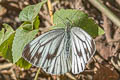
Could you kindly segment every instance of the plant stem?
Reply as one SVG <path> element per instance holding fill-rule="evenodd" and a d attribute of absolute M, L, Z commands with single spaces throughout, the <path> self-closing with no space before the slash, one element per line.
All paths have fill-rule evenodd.
<path fill-rule="evenodd" d="M 120 27 L 120 19 L 107 8 L 104 4 L 100 3 L 100 1 L 98 0 L 87 0 L 92 4 L 96 7 L 96 8 L 102 12 L 104 13 L 102 14 L 104 14 L 113 22 L 119 27 Z"/>
<path fill-rule="evenodd" d="M 34 80 L 37 80 L 38 78 L 39 73 L 41 68 L 40 67 L 37 71 L 36 75 L 35 76 Z"/>
<path fill-rule="evenodd" d="M 51 2 L 51 0 L 49 0 L 47 1 L 49 12 L 51 18 L 51 22 L 53 25 L 53 11 L 52 13 L 53 10 Z"/>

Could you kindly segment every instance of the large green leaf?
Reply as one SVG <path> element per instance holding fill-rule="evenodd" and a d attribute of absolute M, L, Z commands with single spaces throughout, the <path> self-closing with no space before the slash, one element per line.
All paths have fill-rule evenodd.
<path fill-rule="evenodd" d="M 31 22 L 35 19 L 39 12 L 43 4 L 47 2 L 47 0 L 43 0 L 43 1 L 35 5 L 31 5 L 24 8 L 20 13 L 19 17 L 20 21 L 27 21 Z"/>
<path fill-rule="evenodd" d="M 83 12 L 79 10 L 65 9 L 67 10 L 62 9 L 56 12 L 55 13 L 53 19 L 53 23 L 56 25 L 52 27 L 52 29 L 59 28 L 63 27 L 64 29 L 66 25 L 67 26 L 68 21 L 72 27 L 79 27 L 83 29 L 87 32 L 92 36 L 94 37 L 100 35 L 104 33 L 104 32 L 92 19 L 88 17 L 88 15 Z"/>
<path fill-rule="evenodd" d="M 31 41 L 35 36 L 38 32 L 38 30 L 29 31 L 27 30 L 22 29 L 24 28 L 20 28 L 16 30 L 15 38 L 14 39 L 12 47 L 12 53 L 13 59 L 13 63 L 15 63 L 21 58 L 23 49 L 24 49 L 25 45 Z"/>

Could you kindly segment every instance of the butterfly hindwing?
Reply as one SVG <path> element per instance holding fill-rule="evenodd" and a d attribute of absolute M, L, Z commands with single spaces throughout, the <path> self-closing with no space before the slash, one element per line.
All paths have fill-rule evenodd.
<path fill-rule="evenodd" d="M 41 35 L 32 41 L 28 44 L 26 46 L 23 51 L 23 55 L 22 53 L 23 58 L 35 66 L 37 66 L 43 68 L 43 70 L 51 74 L 63 74 L 70 71 L 71 67 L 71 56 L 70 56 L 66 59 L 65 57 L 66 55 L 64 51 L 65 41 L 65 33 L 64 31 L 66 30 L 62 29 L 54 29 L 56 30 L 52 30 Z"/>
<path fill-rule="evenodd" d="M 73 27 L 71 30 L 71 36 L 72 50 L 72 73 L 77 74 L 81 72 L 83 72 L 83 71 L 85 68 L 86 63 L 88 62 L 93 55 L 95 51 L 95 44 L 93 40 L 89 35 L 89 33 L 88 35 L 85 31 L 78 27 Z"/>

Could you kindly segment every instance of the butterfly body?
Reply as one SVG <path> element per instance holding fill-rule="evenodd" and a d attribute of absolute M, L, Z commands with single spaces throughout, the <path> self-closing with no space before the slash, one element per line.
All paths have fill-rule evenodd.
<path fill-rule="evenodd" d="M 71 32 L 71 28 L 69 24 L 69 22 L 65 30 L 65 49 L 66 57 L 70 56 L 71 44 L 71 35 L 70 37 Z"/>

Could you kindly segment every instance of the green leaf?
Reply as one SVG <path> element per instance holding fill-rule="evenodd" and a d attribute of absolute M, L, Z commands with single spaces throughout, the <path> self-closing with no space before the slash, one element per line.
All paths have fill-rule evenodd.
<path fill-rule="evenodd" d="M 51 29 L 61 28 L 61 27 L 65 28 L 66 24 L 69 22 L 72 26 L 73 27 L 79 27 L 83 29 L 87 32 L 92 36 L 95 37 L 104 33 L 104 32 L 92 19 L 88 17 L 88 15 L 83 12 L 79 10 L 67 9 L 66 10 L 62 9 L 56 12 L 55 13 L 53 19 L 53 23 L 56 25 L 51 27 L 53 28 Z"/>
<path fill-rule="evenodd" d="M 32 65 L 25 60 L 23 59 L 25 58 L 20 58 L 16 63 L 16 65 L 20 67 L 20 68 L 29 69 Z"/>
<path fill-rule="evenodd" d="M 24 30 L 28 30 L 29 31 L 33 30 L 33 26 L 32 26 L 31 22 L 25 21 L 25 22 L 21 24 L 19 28 L 23 28 Z"/>
<path fill-rule="evenodd" d="M 0 46 L 2 44 L 4 35 L 5 29 L 3 27 L 2 30 L 0 32 Z"/>
<path fill-rule="evenodd" d="M 11 36 L 0 45 L 0 56 L 4 56 L 3 57 L 11 62 L 12 62 L 12 45 L 14 37 L 14 34 L 15 33 L 11 34 Z"/>
<path fill-rule="evenodd" d="M 98 30 L 98 35 L 101 35 L 105 33 L 104 30 L 99 27 Z"/>
<path fill-rule="evenodd" d="M 14 32 L 14 31 L 11 26 L 7 25 L 9 24 L 4 24 L 2 25 L 6 28 L 3 28 L 0 32 L 0 45 L 11 36 L 11 34 L 15 33 Z M 5 33 L 5 31 L 6 31 L 6 32 Z"/>
<path fill-rule="evenodd" d="M 34 23 L 33 24 L 35 29 L 39 29 L 40 22 L 39 17 L 38 15 L 35 19 Z"/>
<path fill-rule="evenodd" d="M 21 28 L 20 28 L 16 30 L 15 38 L 14 39 L 12 47 L 12 53 L 13 59 L 13 63 L 15 63 L 21 58 L 23 49 L 24 49 L 25 45 L 29 43 L 35 36 L 38 32 L 38 30 L 35 30 L 31 31 L 25 30 Z"/>
<path fill-rule="evenodd" d="M 19 17 L 20 21 L 26 21 L 33 22 L 34 18 L 35 19 L 39 12 L 43 4 L 47 2 L 47 0 L 45 0 L 35 5 L 31 5 L 24 8 L 20 13 Z"/>
<path fill-rule="evenodd" d="M 31 31 L 33 28 L 32 29 L 32 24 L 26 24 L 20 27 L 23 27 L 24 31 L 25 30 Z"/>
<path fill-rule="evenodd" d="M 35 5 L 34 10 L 34 14 L 32 18 L 34 19 L 34 17 L 35 19 L 38 14 L 43 4 L 44 4 L 48 1 L 47 0 L 43 0 L 43 1 Z"/>
<path fill-rule="evenodd" d="M 22 21 L 30 21 L 31 23 L 34 12 L 34 5 L 31 5 L 26 7 L 20 12 L 19 16 L 19 20 Z"/>

